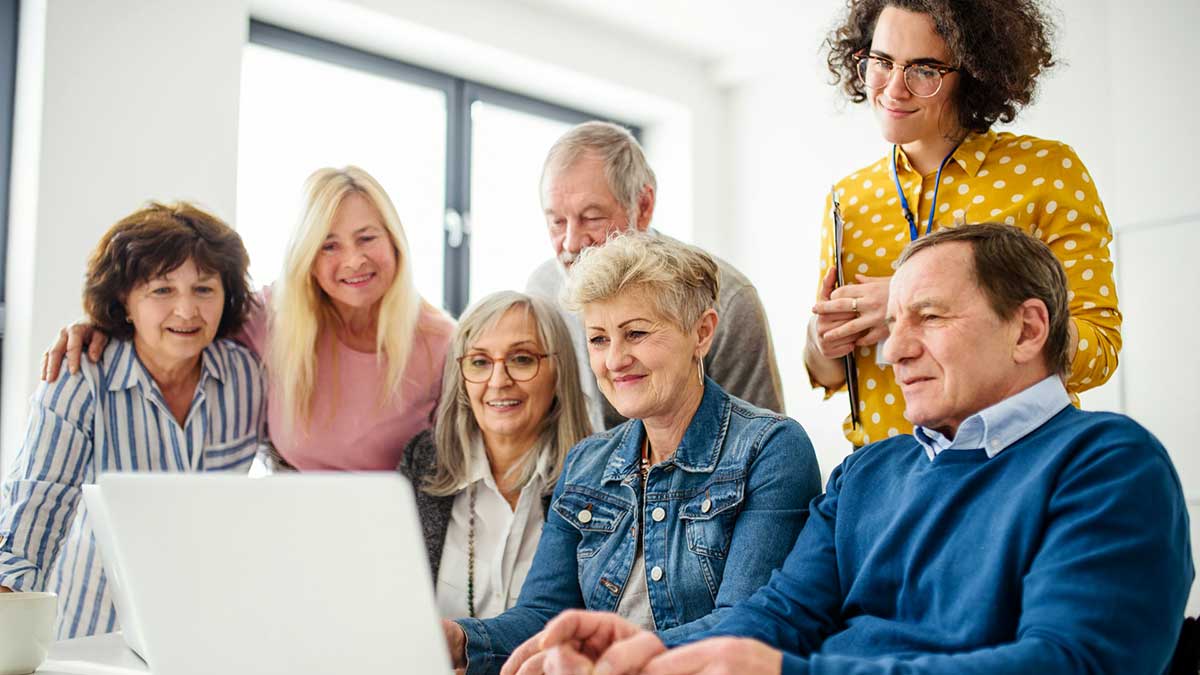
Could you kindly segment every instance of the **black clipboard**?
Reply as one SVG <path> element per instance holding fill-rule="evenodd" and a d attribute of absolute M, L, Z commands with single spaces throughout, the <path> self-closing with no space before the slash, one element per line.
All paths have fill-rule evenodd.
<path fill-rule="evenodd" d="M 837 287 L 845 286 L 845 278 L 843 260 L 843 241 L 844 225 L 840 209 L 836 185 L 831 188 L 831 213 L 834 231 L 836 277 Z M 854 428 L 858 429 L 862 426 L 860 414 L 857 369 L 853 351 L 842 358 L 846 377 L 846 384 L 851 410 L 851 421 Z"/>

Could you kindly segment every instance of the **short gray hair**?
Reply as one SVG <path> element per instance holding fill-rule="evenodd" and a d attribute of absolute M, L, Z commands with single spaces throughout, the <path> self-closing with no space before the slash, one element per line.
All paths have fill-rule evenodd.
<path fill-rule="evenodd" d="M 578 442 L 592 433 L 581 385 L 573 341 L 561 313 L 546 300 L 513 291 L 501 291 L 481 298 L 463 313 L 452 337 L 444 368 L 441 398 L 436 413 L 434 436 L 436 447 L 436 471 L 421 488 L 426 492 L 438 496 L 453 495 L 469 475 L 472 443 L 481 433 L 471 407 L 459 361 L 481 335 L 495 326 L 509 309 L 522 308 L 532 317 L 543 349 L 557 360 L 554 402 L 542 424 L 538 451 L 529 453 L 511 469 L 518 474 L 518 485 L 524 488 L 544 460 L 551 469 L 549 490 L 557 479 L 568 451 Z"/>
<path fill-rule="evenodd" d="M 568 274 L 562 296 L 563 304 L 576 313 L 590 303 L 607 301 L 631 290 L 643 291 L 659 317 L 689 332 L 704 312 L 715 307 L 720 287 L 719 268 L 714 259 L 701 249 L 660 234 L 636 232 L 626 232 L 611 237 L 604 245 L 589 247 L 582 252 Z"/>
<path fill-rule="evenodd" d="M 543 203 L 547 181 L 572 165 L 587 153 L 593 153 L 602 159 L 606 180 L 613 195 L 626 211 L 627 227 L 635 227 L 638 213 L 638 199 L 646 185 L 657 191 L 656 176 L 647 161 L 640 145 L 627 129 L 612 123 L 597 121 L 590 121 L 578 125 L 567 131 L 553 144 L 544 162 L 540 185 Z"/>

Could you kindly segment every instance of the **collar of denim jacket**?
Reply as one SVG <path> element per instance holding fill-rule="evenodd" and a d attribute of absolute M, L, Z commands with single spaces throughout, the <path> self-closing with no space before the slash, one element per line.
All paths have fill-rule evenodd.
<path fill-rule="evenodd" d="M 703 397 L 674 455 L 666 461 L 686 471 L 709 473 L 715 469 L 728 427 L 731 410 L 731 402 L 728 394 L 710 378 L 706 377 Z M 646 431 L 642 420 L 634 419 L 625 425 L 616 448 L 607 464 L 603 478 L 603 482 L 620 481 L 640 470 L 641 444 Z"/>

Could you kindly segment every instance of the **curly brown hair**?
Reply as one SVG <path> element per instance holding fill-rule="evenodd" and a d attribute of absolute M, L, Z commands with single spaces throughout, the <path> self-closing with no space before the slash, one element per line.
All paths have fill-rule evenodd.
<path fill-rule="evenodd" d="M 955 98 L 960 128 L 981 133 L 986 131 L 998 120 L 1005 123 L 1013 121 L 1019 109 L 1032 101 L 1039 73 L 1056 65 L 1050 48 L 1055 28 L 1038 0 L 848 0 L 845 21 L 826 38 L 827 63 L 835 85 L 840 85 L 852 102 L 859 103 L 867 99 L 864 86 L 857 74 L 856 53 L 870 48 L 876 21 L 884 8 L 890 6 L 928 15 L 933 19 L 937 33 L 945 42 L 953 57 L 961 79 Z"/>
<path fill-rule="evenodd" d="M 127 339 L 132 337 L 135 328 L 128 321 L 125 303 L 131 290 L 139 284 L 164 275 L 191 259 L 200 271 L 219 275 L 224 288 L 225 298 L 222 316 L 215 337 L 219 339 L 239 332 L 257 303 L 248 274 L 249 258 L 239 235 L 220 219 L 186 202 L 167 204 L 153 203 L 125 217 L 106 232 L 89 258 L 83 293 L 84 309 L 93 325 L 114 338 Z"/>

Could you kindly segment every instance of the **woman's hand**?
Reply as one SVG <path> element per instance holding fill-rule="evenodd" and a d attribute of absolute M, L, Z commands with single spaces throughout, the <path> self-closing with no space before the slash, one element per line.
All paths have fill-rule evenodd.
<path fill-rule="evenodd" d="M 459 670 L 466 668 L 466 635 L 464 629 L 455 622 L 447 619 L 442 619 L 442 627 L 450 656 L 452 668 Z"/>
<path fill-rule="evenodd" d="M 849 284 L 831 291 L 828 301 L 817 303 L 813 310 L 818 316 L 830 318 L 825 324 L 828 328 L 824 331 L 819 318 L 817 329 L 821 343 L 837 347 L 833 351 L 840 351 L 842 355 L 850 353 L 854 347 L 873 346 L 887 337 L 886 313 L 889 294 L 890 277 L 875 277 L 856 275 L 857 284 Z"/>
<path fill-rule="evenodd" d="M 58 338 L 43 355 L 41 380 L 53 383 L 59 376 L 62 359 L 66 354 L 68 370 L 73 375 L 79 373 L 83 349 L 87 347 L 88 358 L 94 363 L 99 361 L 109 340 L 108 335 L 96 329 L 88 322 L 80 321 L 60 330 Z"/>
<path fill-rule="evenodd" d="M 839 338 L 829 336 L 833 331 L 842 329 L 860 316 L 854 309 L 854 299 L 847 297 L 835 297 L 845 289 L 835 288 L 836 280 L 836 268 L 831 268 L 823 279 L 818 300 L 812 307 L 813 317 L 809 330 L 810 344 L 820 356 L 827 360 L 834 360 L 846 355 L 852 351 L 859 336 L 855 333 Z"/>

